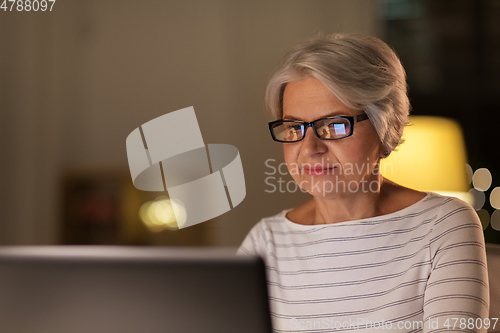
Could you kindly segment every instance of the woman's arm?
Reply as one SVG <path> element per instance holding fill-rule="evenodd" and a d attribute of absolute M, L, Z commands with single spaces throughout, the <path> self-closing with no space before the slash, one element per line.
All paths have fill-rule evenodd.
<path fill-rule="evenodd" d="M 435 220 L 430 241 L 431 269 L 424 297 L 424 332 L 487 332 L 486 327 L 492 328 L 494 321 L 488 319 L 489 311 L 489 293 L 488 276 L 483 231 L 479 218 L 473 208 L 461 201 L 454 199 L 446 212 Z"/>

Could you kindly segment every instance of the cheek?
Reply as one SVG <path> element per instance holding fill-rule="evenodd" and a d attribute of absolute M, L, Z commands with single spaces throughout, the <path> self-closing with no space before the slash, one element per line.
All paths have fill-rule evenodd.
<path fill-rule="evenodd" d="M 291 144 L 283 144 L 283 152 L 285 161 L 287 164 L 287 165 L 292 162 L 293 162 L 294 156 L 294 154 L 293 147 L 290 147 Z"/>
<path fill-rule="evenodd" d="M 372 140 L 373 144 L 369 145 L 366 150 L 367 150 L 367 154 L 368 156 L 371 160 L 375 160 L 378 159 L 383 147 L 381 143 L 378 138 L 379 137 L 377 137 Z"/>
<path fill-rule="evenodd" d="M 299 149 L 292 144 L 284 144 L 283 147 L 284 159 L 288 169 L 289 173 L 295 178 L 294 176 L 297 175 L 298 171 L 297 156 L 297 150 Z"/>

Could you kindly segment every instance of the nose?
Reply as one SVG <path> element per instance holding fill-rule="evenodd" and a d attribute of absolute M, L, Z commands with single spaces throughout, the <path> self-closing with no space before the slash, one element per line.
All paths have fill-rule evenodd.
<path fill-rule="evenodd" d="M 314 129 L 309 125 L 306 129 L 304 138 L 301 142 L 301 150 L 309 156 L 325 154 L 328 150 L 328 147 L 325 142 L 326 141 L 319 139 L 315 133 L 314 134 Z"/>

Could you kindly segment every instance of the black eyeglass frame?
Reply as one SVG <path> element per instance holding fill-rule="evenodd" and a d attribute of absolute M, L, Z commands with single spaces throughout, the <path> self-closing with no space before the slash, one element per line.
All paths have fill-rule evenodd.
<path fill-rule="evenodd" d="M 272 138 L 275 142 L 292 143 L 302 141 L 305 137 L 308 127 L 312 127 L 315 134 L 319 139 L 326 140 L 337 140 L 345 138 L 350 136 L 353 134 L 354 124 L 365 120 L 369 119 L 368 114 L 364 113 L 359 115 L 353 116 L 345 116 L 327 117 L 318 119 L 311 122 L 307 122 L 290 120 L 278 120 L 268 123 Z M 341 137 L 335 138 L 321 138 L 314 125 L 316 122 L 328 119 L 338 119 L 340 118 L 347 119 L 350 124 L 350 129 L 349 133 Z M 287 122 L 300 123 L 305 126 L 304 133 L 301 139 L 294 141 L 287 141 L 279 140 L 275 137 L 273 129 L 279 125 Z"/>

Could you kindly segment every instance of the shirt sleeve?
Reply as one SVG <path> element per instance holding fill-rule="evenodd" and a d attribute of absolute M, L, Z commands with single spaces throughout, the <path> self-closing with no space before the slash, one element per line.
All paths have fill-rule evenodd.
<path fill-rule="evenodd" d="M 258 238 L 259 230 L 259 224 L 256 224 L 247 235 L 243 241 L 236 254 L 238 255 L 259 256 L 260 254 L 260 250 L 259 252 L 260 247 L 258 242 L 259 236 Z"/>
<path fill-rule="evenodd" d="M 431 332 L 487 332 L 486 328 L 494 323 L 488 319 L 489 311 L 489 290 L 486 257 L 483 230 L 479 219 L 474 209 L 467 204 L 457 199 L 451 199 L 443 215 L 436 218 L 429 243 L 429 247 L 431 258 L 431 269 L 424 297 L 424 333 Z"/>

